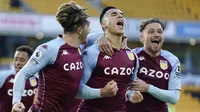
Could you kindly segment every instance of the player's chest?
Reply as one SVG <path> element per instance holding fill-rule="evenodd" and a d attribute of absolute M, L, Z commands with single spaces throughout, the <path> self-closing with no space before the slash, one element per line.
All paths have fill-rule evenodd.
<path fill-rule="evenodd" d="M 169 62 L 169 61 L 166 60 L 161 58 L 157 58 L 153 59 L 148 57 L 146 57 L 142 55 L 138 55 L 138 57 L 140 65 L 138 72 L 138 77 L 140 78 L 152 80 L 156 81 L 157 80 L 168 81 L 170 76 L 170 74 L 172 70 L 172 68 Z"/>
<path fill-rule="evenodd" d="M 60 49 L 56 60 L 56 61 L 54 65 L 59 69 L 64 72 L 74 72 L 81 71 L 83 67 L 82 60 L 81 56 L 79 51 L 75 50 L 71 51 L 72 50 L 63 49 L 61 51 Z"/>
<path fill-rule="evenodd" d="M 25 87 L 25 89 L 22 96 L 24 97 L 27 96 L 34 96 L 32 95 L 36 94 L 36 89 L 38 84 L 38 80 L 34 77 L 29 78 L 26 82 Z M 4 90 L 4 93 L 7 94 L 9 95 L 7 96 L 12 96 L 13 94 L 13 88 L 14 78 L 12 75 L 10 78 L 9 76 L 4 84 L 4 88 L 3 86 Z"/>
<path fill-rule="evenodd" d="M 99 70 L 103 71 L 105 75 L 117 75 L 122 76 L 131 75 L 134 70 L 136 65 L 136 64 L 135 60 L 136 62 L 135 55 L 133 53 L 124 51 L 119 51 L 121 52 L 117 52 L 111 57 L 107 55 L 100 53 L 99 58 L 98 56 L 98 61 L 96 66 Z"/>

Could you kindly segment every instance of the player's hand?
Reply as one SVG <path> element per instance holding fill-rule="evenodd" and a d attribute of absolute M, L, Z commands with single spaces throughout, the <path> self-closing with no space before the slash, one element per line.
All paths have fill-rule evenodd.
<path fill-rule="evenodd" d="M 23 103 L 19 102 L 20 103 L 15 103 L 12 108 L 12 111 L 10 112 L 24 112 L 25 111 L 25 107 Z"/>
<path fill-rule="evenodd" d="M 115 96 L 118 90 L 117 83 L 113 80 L 111 81 L 109 81 L 104 88 L 101 89 L 101 96 L 104 97 L 111 97 Z"/>
<path fill-rule="evenodd" d="M 135 91 L 131 97 L 130 100 L 132 103 L 138 103 L 142 101 L 143 100 L 143 96 L 139 91 Z"/>
<path fill-rule="evenodd" d="M 111 56 L 115 53 L 114 52 L 112 48 L 112 46 L 109 40 L 103 36 L 101 36 L 98 40 L 99 47 L 101 52 L 105 53 L 107 55 Z"/>
<path fill-rule="evenodd" d="M 128 39 L 126 35 L 124 35 L 123 38 L 121 46 L 121 49 L 127 49 L 128 47 L 127 48 L 127 43 Z"/>
<path fill-rule="evenodd" d="M 140 79 L 137 79 L 132 82 L 133 88 L 135 91 L 146 92 L 147 92 L 149 88 L 149 84 L 148 84 L 144 81 Z"/>

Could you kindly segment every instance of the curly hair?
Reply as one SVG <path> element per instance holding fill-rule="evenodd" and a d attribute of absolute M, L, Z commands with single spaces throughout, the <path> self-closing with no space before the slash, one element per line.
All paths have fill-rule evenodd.
<path fill-rule="evenodd" d="M 84 25 L 89 23 L 88 18 L 89 17 L 87 13 L 85 12 L 87 9 L 82 7 L 74 2 L 72 1 L 68 2 L 70 3 L 65 3 L 61 5 L 58 9 L 56 16 L 57 21 L 60 23 L 64 30 L 64 32 L 72 32 L 76 31 L 78 27 L 83 27 Z"/>

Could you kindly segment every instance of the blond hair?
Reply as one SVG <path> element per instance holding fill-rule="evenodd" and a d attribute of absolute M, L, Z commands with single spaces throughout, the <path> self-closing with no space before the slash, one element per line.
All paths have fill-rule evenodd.
<path fill-rule="evenodd" d="M 81 27 L 88 23 L 89 23 L 87 19 L 88 19 L 89 16 L 85 12 L 86 8 L 84 8 L 72 1 L 70 1 L 70 2 L 62 4 L 58 9 L 57 11 L 56 18 L 56 19 L 61 25 L 64 29 L 64 32 L 74 32 L 77 28 L 81 26 Z"/>

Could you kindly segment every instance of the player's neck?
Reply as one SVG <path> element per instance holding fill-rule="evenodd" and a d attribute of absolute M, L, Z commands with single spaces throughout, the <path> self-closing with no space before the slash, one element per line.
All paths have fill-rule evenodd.
<path fill-rule="evenodd" d="M 78 35 L 76 34 L 71 34 L 67 33 L 69 34 L 63 34 L 63 38 L 62 38 L 65 42 L 66 43 L 71 46 L 75 47 L 79 47 L 80 43 L 79 38 L 78 40 Z"/>
<path fill-rule="evenodd" d="M 109 39 L 111 43 L 112 47 L 118 50 L 120 50 L 121 46 L 122 38 L 122 36 L 113 35 L 113 34 L 106 32 L 105 35 L 105 37 Z"/>
<path fill-rule="evenodd" d="M 160 52 L 154 53 L 150 51 L 146 48 L 144 46 L 144 51 L 149 55 L 152 57 L 156 57 L 160 55 Z"/>

